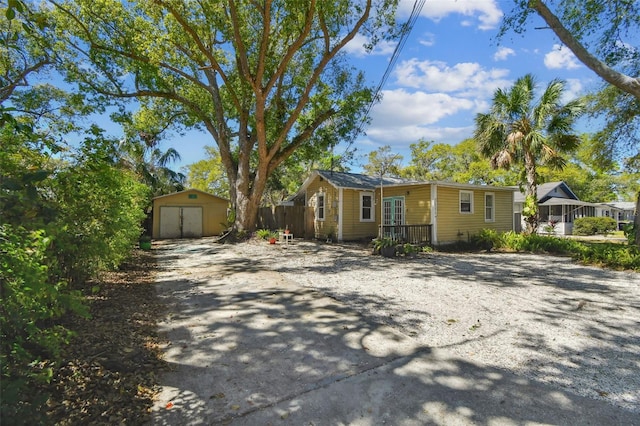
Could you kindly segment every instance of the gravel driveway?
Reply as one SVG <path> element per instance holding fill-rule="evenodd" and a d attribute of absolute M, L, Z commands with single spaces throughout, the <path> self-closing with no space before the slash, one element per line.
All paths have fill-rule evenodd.
<path fill-rule="evenodd" d="M 312 242 L 297 242 L 288 246 L 248 243 L 231 248 L 234 257 L 246 257 L 303 285 L 323 292 L 354 307 L 362 313 L 399 330 L 429 347 L 448 348 L 457 355 L 474 362 L 506 369 L 525 376 L 571 389 L 581 395 L 601 399 L 640 412 L 640 273 L 607 270 L 579 265 L 567 258 L 526 254 L 448 254 L 438 253 L 420 256 L 414 260 L 382 258 L 357 245 L 330 245 Z"/>
<path fill-rule="evenodd" d="M 244 271 L 249 267 L 256 271 L 274 272 L 301 286 L 321 292 L 347 305 L 369 319 L 386 325 L 414 339 L 419 345 L 448 351 L 451 356 L 557 386 L 576 394 L 604 401 L 640 413 L 640 274 L 607 270 L 579 265 L 566 258 L 525 254 L 490 253 L 486 254 L 421 254 L 415 259 L 390 259 L 374 256 L 363 246 L 296 241 L 290 245 L 258 242 L 216 246 L 217 264 L 224 257 L 226 272 Z M 188 279 L 198 280 L 198 274 L 207 275 L 206 268 L 198 267 Z M 212 240 L 199 240 L 202 247 L 211 246 Z M 185 266 L 185 258 L 175 260 Z"/>

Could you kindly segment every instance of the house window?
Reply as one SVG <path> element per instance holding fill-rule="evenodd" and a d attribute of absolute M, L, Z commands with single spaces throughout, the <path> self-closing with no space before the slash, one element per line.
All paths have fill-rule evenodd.
<path fill-rule="evenodd" d="M 473 213 L 473 191 L 465 191 L 461 190 L 459 193 L 459 203 L 460 213 Z"/>
<path fill-rule="evenodd" d="M 374 197 L 373 193 L 360 193 L 360 222 L 371 222 L 375 220 L 373 204 Z"/>
<path fill-rule="evenodd" d="M 323 193 L 318 193 L 317 196 L 317 208 L 316 210 L 317 220 L 325 220 L 325 194 Z"/>
<path fill-rule="evenodd" d="M 485 193 L 485 222 L 494 222 L 495 220 L 495 198 L 493 193 Z"/>

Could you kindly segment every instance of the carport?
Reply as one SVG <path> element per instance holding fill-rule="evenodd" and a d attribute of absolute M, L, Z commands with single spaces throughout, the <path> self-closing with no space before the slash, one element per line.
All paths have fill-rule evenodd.
<path fill-rule="evenodd" d="M 160 196 L 153 198 L 153 228 L 152 237 L 156 239 L 179 238 L 195 238 L 218 235 L 224 231 L 229 203 L 226 199 L 195 189 L 190 189 L 174 193 Z"/>

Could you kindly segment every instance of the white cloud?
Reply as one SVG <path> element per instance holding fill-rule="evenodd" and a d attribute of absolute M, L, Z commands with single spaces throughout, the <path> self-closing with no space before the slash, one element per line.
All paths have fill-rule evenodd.
<path fill-rule="evenodd" d="M 435 34 L 431 33 L 424 33 L 420 38 L 418 41 L 419 44 L 429 47 L 435 45 Z"/>
<path fill-rule="evenodd" d="M 496 52 L 493 57 L 494 61 L 501 61 L 505 60 L 510 56 L 515 56 L 515 52 L 513 49 L 505 47 L 500 47 Z"/>
<path fill-rule="evenodd" d="M 439 91 L 447 93 L 455 92 L 460 96 L 486 97 L 491 95 L 496 88 L 511 84 L 506 78 L 510 70 L 497 68 L 485 69 L 478 63 L 460 63 L 452 66 L 440 61 L 420 61 L 415 58 L 398 64 L 394 73 L 397 79 L 397 85 L 430 91 Z"/>
<path fill-rule="evenodd" d="M 545 66 L 550 69 L 575 69 L 580 67 L 580 63 L 571 51 L 566 47 L 564 45 L 554 44 L 552 50 L 545 55 L 544 60 Z"/>
<path fill-rule="evenodd" d="M 479 29 L 484 30 L 493 29 L 497 27 L 501 20 L 503 14 L 495 0 L 439 0 L 437 1 L 427 1 L 423 7 L 421 15 L 437 22 L 451 14 L 456 13 L 472 19 L 464 19 L 460 25 L 467 26 L 475 25 L 476 21 Z M 401 0 L 399 6 L 399 15 L 402 17 L 409 16 L 415 2 L 412 0 Z"/>
<path fill-rule="evenodd" d="M 443 93 L 427 93 L 420 91 L 410 93 L 403 89 L 387 90 L 382 92 L 382 101 L 372 109 L 372 126 L 385 126 L 423 125 L 435 123 L 447 116 L 453 115 L 461 110 L 471 110 L 475 105 L 472 100 L 453 96 Z"/>
<path fill-rule="evenodd" d="M 378 43 L 371 52 L 367 52 L 364 45 L 370 41 L 363 35 L 357 34 L 343 49 L 345 52 L 359 58 L 369 55 L 391 55 L 395 49 L 396 43 L 383 40 Z"/>
<path fill-rule="evenodd" d="M 565 90 L 563 94 L 563 102 L 567 102 L 575 99 L 584 95 L 584 87 L 582 81 L 578 79 L 566 79 Z"/>

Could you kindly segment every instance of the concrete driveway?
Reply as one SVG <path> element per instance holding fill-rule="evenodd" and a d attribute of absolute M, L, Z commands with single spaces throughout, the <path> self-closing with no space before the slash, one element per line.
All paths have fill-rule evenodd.
<path fill-rule="evenodd" d="M 171 371 L 160 376 L 162 391 L 153 410 L 153 423 L 160 425 L 232 424 L 237 425 L 380 425 L 469 424 L 494 425 L 545 424 L 640 425 L 638 414 L 615 406 L 520 377 L 503 370 L 470 362 L 455 356 L 444 348 L 432 349 L 388 326 L 380 324 L 349 306 L 318 291 L 306 288 L 259 262 L 241 255 L 242 246 L 212 244 L 210 239 L 164 242 L 154 247 L 160 269 L 157 290 L 169 307 L 168 315 L 159 325 L 167 340 L 165 358 L 171 366 Z"/>

